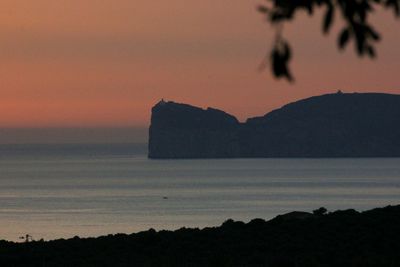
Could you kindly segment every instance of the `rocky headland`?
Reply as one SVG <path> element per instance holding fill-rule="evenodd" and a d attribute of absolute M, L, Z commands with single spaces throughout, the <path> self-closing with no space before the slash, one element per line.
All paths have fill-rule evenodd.
<path fill-rule="evenodd" d="M 149 132 L 149 158 L 167 159 L 172 158 L 222 158 L 253 157 L 400 157 L 400 95 L 377 93 L 339 93 L 316 96 L 288 104 L 261 117 L 250 118 L 244 123 L 239 122 L 235 117 L 223 111 L 213 108 L 203 109 L 185 104 L 161 101 L 152 108 L 151 124 Z"/>

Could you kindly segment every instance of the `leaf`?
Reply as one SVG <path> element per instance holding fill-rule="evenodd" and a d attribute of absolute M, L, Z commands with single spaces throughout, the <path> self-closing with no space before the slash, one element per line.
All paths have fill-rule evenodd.
<path fill-rule="evenodd" d="M 331 27 L 333 20 L 334 13 L 334 9 L 332 5 L 328 5 L 328 7 L 327 11 L 325 15 L 323 26 L 323 31 L 325 34 L 329 32 L 329 30 Z"/>
<path fill-rule="evenodd" d="M 291 49 L 288 43 L 286 41 L 283 45 L 282 58 L 284 61 L 289 62 L 291 58 Z"/>
<path fill-rule="evenodd" d="M 400 16 L 400 2 L 398 1 L 394 1 L 393 7 L 394 5 L 394 11 L 396 16 Z"/>
<path fill-rule="evenodd" d="M 309 15 L 312 15 L 313 13 L 313 6 L 311 1 L 307 3 L 306 8 L 307 10 Z"/>
<path fill-rule="evenodd" d="M 340 49 L 343 49 L 348 42 L 350 37 L 350 30 L 347 28 L 345 28 L 341 33 L 338 40 L 338 44 Z"/>
<path fill-rule="evenodd" d="M 376 56 L 375 49 L 371 46 L 367 46 L 366 49 L 368 54 L 371 58 L 375 58 Z"/>
<path fill-rule="evenodd" d="M 367 29 L 368 33 L 375 41 L 379 41 L 381 38 L 378 32 L 375 31 L 372 27 L 368 27 Z"/>
<path fill-rule="evenodd" d="M 272 69 L 273 73 L 276 78 L 286 78 L 290 83 L 294 80 L 292 75 L 288 67 L 288 63 L 289 63 L 291 57 L 291 53 L 290 48 L 287 42 L 282 41 L 282 43 L 278 43 L 273 49 L 271 52 L 271 59 Z"/>
<path fill-rule="evenodd" d="M 398 0 L 387 0 L 386 5 L 389 8 L 393 8 L 393 9 L 395 16 L 400 16 L 400 1 Z"/>

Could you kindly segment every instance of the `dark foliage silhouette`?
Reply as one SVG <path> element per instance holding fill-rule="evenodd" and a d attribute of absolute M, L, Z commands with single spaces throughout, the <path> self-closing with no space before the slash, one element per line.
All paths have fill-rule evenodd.
<path fill-rule="evenodd" d="M 323 215 L 327 213 L 327 209 L 323 207 L 320 208 L 313 211 L 313 214 L 319 216 Z"/>
<path fill-rule="evenodd" d="M 283 26 L 285 22 L 292 21 L 300 11 L 305 10 L 311 16 L 318 9 L 326 10 L 322 24 L 322 30 L 324 34 L 328 33 L 334 21 L 335 17 L 341 17 L 344 21 L 345 25 L 338 37 L 338 47 L 343 50 L 350 41 L 354 41 L 356 52 L 359 56 L 368 56 L 372 58 L 376 56 L 375 47 L 376 43 L 381 39 L 380 35 L 369 22 L 370 15 L 374 12 L 377 7 L 381 7 L 392 10 L 396 17 L 400 17 L 400 0 L 266 0 L 267 4 L 258 6 L 258 9 L 266 18 L 269 23 L 276 27 L 276 36 L 272 50 L 269 58 L 274 76 L 278 78 L 285 78 L 293 82 L 293 77 L 288 66 L 291 58 L 291 49 L 289 44 L 283 36 Z"/>
<path fill-rule="evenodd" d="M 389 206 L 360 213 L 354 210 L 345 210 L 319 215 L 303 212 L 295 212 L 277 217 L 269 221 L 255 219 L 248 223 L 228 220 L 219 227 L 200 229 L 190 229 L 184 228 L 174 231 L 160 231 L 150 230 L 130 235 L 122 234 L 83 239 L 77 237 L 67 240 L 62 239 L 47 242 L 35 241 L 24 243 L 16 243 L 0 241 L 0 266 L 49 266 L 111 266 L 115 267 L 124 266 L 263 266 L 278 267 L 355 266 L 365 267 L 372 266 L 400 266 L 400 206 Z"/>

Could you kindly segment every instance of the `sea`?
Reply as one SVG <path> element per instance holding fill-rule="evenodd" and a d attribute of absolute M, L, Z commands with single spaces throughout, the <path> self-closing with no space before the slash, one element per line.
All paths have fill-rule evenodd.
<path fill-rule="evenodd" d="M 228 219 L 247 222 L 255 218 L 271 219 L 278 215 L 293 211 L 312 211 L 322 206 L 331 211 L 342 209 L 354 209 L 362 211 L 377 207 L 400 204 L 400 158 L 388 158 L 282 159 L 278 158 L 262 159 L 210 159 L 188 160 L 151 160 L 147 158 L 147 144 L 21 144 L 16 145 L 0 145 L 0 240 L 22 242 L 27 234 L 35 240 L 49 240 L 62 238 L 89 237 L 120 233 L 134 233 L 152 228 L 156 230 L 172 230 L 184 227 L 199 228 L 219 226 Z"/>

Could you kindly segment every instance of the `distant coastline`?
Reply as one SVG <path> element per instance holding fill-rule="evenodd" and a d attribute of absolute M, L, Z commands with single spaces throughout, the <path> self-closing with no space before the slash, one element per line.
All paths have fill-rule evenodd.
<path fill-rule="evenodd" d="M 185 104 L 162 100 L 152 108 L 151 125 L 149 131 L 149 158 L 159 159 L 182 158 L 266 158 L 273 157 L 314 158 L 359 157 L 400 157 L 400 95 L 377 93 L 339 93 L 316 96 L 288 104 L 263 116 L 248 119 L 245 123 L 240 123 L 235 117 L 220 110 L 212 108 L 204 109 Z"/>

